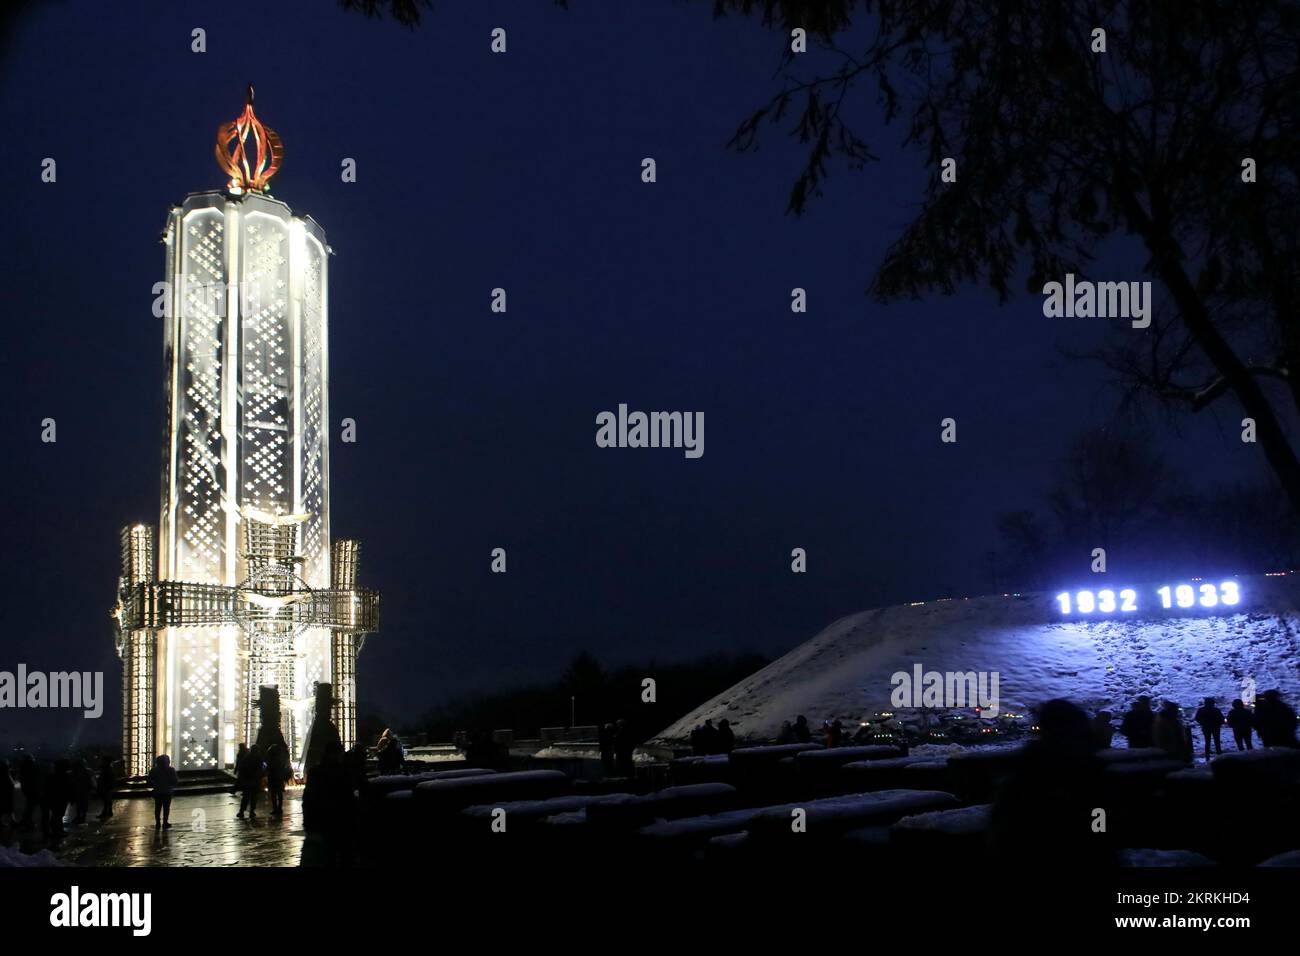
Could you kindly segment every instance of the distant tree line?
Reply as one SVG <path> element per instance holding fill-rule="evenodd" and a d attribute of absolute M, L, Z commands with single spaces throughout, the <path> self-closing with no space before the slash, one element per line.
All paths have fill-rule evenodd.
<path fill-rule="evenodd" d="M 1300 560 L 1300 521 L 1276 481 L 1191 491 L 1164 460 L 1156 443 L 1140 431 L 1118 426 L 1084 433 L 1061 464 L 1053 484 L 1040 502 L 998 516 L 998 547 L 992 558 L 996 590 L 1037 590 L 1071 584 L 1090 576 L 1093 549 L 1104 548 L 1108 576 L 1119 574 L 1135 582 L 1170 576 L 1259 573 L 1296 567 Z"/>
<path fill-rule="evenodd" d="M 419 720 L 400 728 L 407 733 L 425 733 L 431 741 L 450 741 L 456 731 L 513 729 L 517 737 L 536 737 L 541 727 L 568 727 L 573 712 L 577 725 L 594 725 L 624 719 L 631 726 L 635 740 L 649 739 L 700 705 L 769 663 L 770 659 L 758 653 L 715 654 L 675 663 L 652 663 L 607 669 L 588 651 L 580 651 L 558 679 L 485 694 L 464 696 L 430 707 Z M 368 741 L 367 733 L 382 731 L 382 721 L 373 714 L 361 720 L 362 740 Z M 643 702 L 643 680 L 654 679 L 655 702 Z"/>

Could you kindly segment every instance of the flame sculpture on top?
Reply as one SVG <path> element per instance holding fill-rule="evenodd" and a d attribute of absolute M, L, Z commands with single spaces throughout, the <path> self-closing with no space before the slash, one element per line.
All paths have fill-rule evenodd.
<path fill-rule="evenodd" d="M 259 121 L 254 112 L 254 88 L 250 83 L 245 110 L 236 120 L 221 125 L 218 130 L 215 151 L 217 162 L 230 177 L 227 188 L 234 193 L 267 191 L 269 180 L 280 168 L 284 151 L 282 141 L 276 132 Z M 248 145 L 250 134 L 255 148 L 251 167 Z"/>

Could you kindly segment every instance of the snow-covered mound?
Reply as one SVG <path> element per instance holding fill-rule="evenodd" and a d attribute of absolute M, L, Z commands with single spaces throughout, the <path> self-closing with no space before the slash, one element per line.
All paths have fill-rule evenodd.
<path fill-rule="evenodd" d="M 1300 703 L 1300 574 L 1239 577 L 1241 600 L 1231 613 L 1223 608 L 1159 612 L 1155 616 L 1064 619 L 1052 592 L 931 601 L 871 610 L 838 620 L 810 640 L 691 712 L 657 736 L 659 742 L 682 742 L 704 719 L 729 719 L 738 737 L 748 740 L 774 740 L 784 722 L 805 714 L 815 731 L 826 718 L 839 717 L 851 735 L 859 722 L 890 709 L 896 671 L 912 674 L 917 663 L 926 671 L 997 673 L 1000 713 L 1028 714 L 1041 701 L 1064 696 L 1091 710 L 1107 707 L 1117 715 L 1140 693 L 1192 707 L 1206 696 L 1216 697 L 1222 710 L 1243 693 L 1244 682 L 1251 678 L 1258 693 L 1278 687 L 1293 705 Z"/>

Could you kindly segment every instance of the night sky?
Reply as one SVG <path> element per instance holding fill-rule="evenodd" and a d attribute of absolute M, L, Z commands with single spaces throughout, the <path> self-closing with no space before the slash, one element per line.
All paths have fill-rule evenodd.
<path fill-rule="evenodd" d="M 1079 431 L 1112 420 L 1118 397 L 1103 369 L 1061 357 L 1104 340 L 1105 319 L 1044 319 L 1037 294 L 1000 305 L 986 288 L 882 306 L 864 291 L 887 246 L 917 209 L 929 171 L 862 98 L 860 127 L 882 160 L 858 172 L 839 166 L 802 219 L 784 213 L 804 152 L 774 128 L 753 155 L 724 149 L 737 123 L 770 95 L 784 37 L 743 20 L 712 20 L 709 3 L 579 3 L 567 12 L 543 3 L 440 3 L 417 31 L 343 12 L 331 3 L 239 3 L 206 5 L 54 3 L 18 18 L 5 47 L 0 92 L 5 120 L 0 426 L 5 436 L 1 669 L 105 670 L 111 708 L 93 729 L 67 713 L 5 716 L 2 747 L 35 733 L 116 739 L 118 667 L 109 617 L 119 571 L 118 529 L 158 518 L 163 410 L 162 324 L 149 311 L 164 262 L 159 237 L 170 204 L 224 182 L 212 155 L 215 130 L 242 110 L 246 83 L 256 84 L 258 116 L 282 135 L 287 157 L 271 193 L 322 224 L 336 254 L 330 265 L 332 534 L 362 539 L 361 582 L 384 591 L 384 622 L 359 659 L 361 709 L 407 718 L 448 697 L 556 677 L 580 647 L 609 664 L 676 660 L 716 651 L 784 652 L 843 614 L 902 601 L 986 592 L 998 513 L 1035 504 Z M 1239 442 L 1234 405 L 1187 422 L 1165 449 L 1193 488 L 1261 476 L 1255 447 Z M 623 402 L 633 409 L 705 412 L 705 454 L 595 447 L 595 415 Z M 1141 279 L 1141 259 L 1116 249 L 1106 278 Z M 789 572 L 791 548 L 808 549 L 809 573 Z M 939 421 L 957 418 L 959 443 L 941 444 Z M 510 52 L 491 54 L 489 32 L 506 27 Z M 809 313 L 791 314 L 790 290 L 808 289 Z M 494 547 L 508 549 L 508 574 L 489 573 Z M 508 290 L 508 313 L 488 310 L 495 286 Z M 343 417 L 357 420 L 357 443 L 338 441 Z M 641 159 L 657 159 L 658 183 L 641 182 Z M 207 53 L 190 52 L 192 28 L 207 30 Z M 58 443 L 40 442 L 44 417 L 57 420 Z M 41 182 L 42 158 L 57 159 L 57 183 Z M 358 182 L 340 181 L 343 158 L 357 159 Z"/>

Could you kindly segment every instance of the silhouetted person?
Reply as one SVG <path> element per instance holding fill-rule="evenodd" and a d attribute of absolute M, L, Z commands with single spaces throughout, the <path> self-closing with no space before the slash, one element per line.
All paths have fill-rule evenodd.
<path fill-rule="evenodd" d="M 1254 726 L 1263 746 L 1297 747 L 1296 732 L 1297 714 L 1282 698 L 1279 690 L 1273 689 L 1265 692 L 1257 702 L 1254 717 Z"/>
<path fill-rule="evenodd" d="M 1135 749 L 1152 747 L 1154 743 L 1154 731 L 1155 715 L 1151 708 L 1151 700 L 1149 696 L 1143 695 L 1138 697 L 1121 722 L 1120 732 L 1126 738 L 1129 747 Z"/>
<path fill-rule="evenodd" d="M 119 781 L 112 760 L 108 757 L 103 757 L 101 762 L 96 781 L 96 793 L 102 802 L 102 806 L 99 819 L 104 820 L 113 817 L 113 791 Z"/>
<path fill-rule="evenodd" d="M 1190 760 L 1190 745 L 1188 737 L 1188 730 L 1182 722 L 1180 709 L 1175 702 L 1166 702 L 1157 715 L 1153 724 L 1153 741 L 1156 747 L 1167 752 L 1170 756 L 1182 760 Z"/>
<path fill-rule="evenodd" d="M 344 750 L 339 732 L 331 717 L 332 707 L 336 701 L 332 694 L 332 684 L 321 682 L 315 685 L 315 703 L 313 719 L 307 734 L 303 762 L 304 775 L 309 778 L 311 769 L 323 759 L 323 755 L 329 750 L 336 748 L 341 754 Z"/>
<path fill-rule="evenodd" d="M 324 748 L 318 761 L 307 777 L 303 798 L 303 819 L 306 836 L 302 851 L 302 865 L 346 865 L 352 861 L 355 830 L 357 824 L 355 799 L 341 743 L 330 741 Z"/>
<path fill-rule="evenodd" d="M 377 745 L 377 758 L 378 772 L 382 775 L 390 775 L 402 773 L 404 765 L 404 752 L 399 738 L 389 729 L 385 729 L 381 735 Z"/>
<path fill-rule="evenodd" d="M 154 764 L 147 777 L 147 782 L 151 786 L 154 803 L 155 829 L 170 828 L 169 816 L 173 795 L 179 784 L 178 772 L 171 765 L 169 755 L 163 754 L 157 757 Z"/>
<path fill-rule="evenodd" d="M 281 727 L 282 713 L 278 687 L 264 685 L 259 687 L 259 694 L 257 705 L 259 716 L 259 729 L 252 745 L 257 748 L 264 761 L 272 746 L 277 746 L 287 754 L 289 749 Z"/>
<path fill-rule="evenodd" d="M 716 752 L 719 754 L 729 754 L 735 748 L 735 736 L 728 720 L 724 718 L 719 723 L 717 731 L 717 748 Z"/>
<path fill-rule="evenodd" d="M 471 766 L 490 767 L 495 767 L 501 762 L 499 750 L 491 732 L 483 729 L 468 732 L 465 749 L 466 762 Z"/>
<path fill-rule="evenodd" d="M 704 755 L 709 755 L 717 753 L 717 729 L 715 728 L 711 719 L 706 719 L 704 723 L 699 729 L 699 739 L 700 753 Z"/>
<path fill-rule="evenodd" d="M 253 745 L 249 750 L 249 760 L 254 753 L 260 768 L 249 800 L 249 791 L 243 787 L 244 795 L 241 799 L 241 815 L 246 799 L 249 803 L 249 820 L 254 819 L 256 806 L 262 789 L 262 776 L 265 775 L 271 818 L 279 818 L 282 813 L 284 787 L 292 774 L 288 745 L 281 727 L 282 715 L 279 691 L 275 686 L 264 685 L 259 687 L 259 696 L 257 704 L 259 715 L 259 729 Z"/>
<path fill-rule="evenodd" d="M 237 818 L 243 818 L 247 809 L 249 820 L 256 819 L 256 808 L 262 787 L 262 780 L 264 765 L 261 752 L 255 744 L 249 750 L 241 764 L 237 777 L 238 786 L 241 793 L 241 803 Z"/>
<path fill-rule="evenodd" d="M 233 769 L 236 782 L 232 788 L 231 793 L 239 793 L 240 788 L 238 782 L 244 762 L 247 758 L 249 750 L 249 745 L 245 742 L 240 742 L 234 763 Z"/>
<path fill-rule="evenodd" d="M 828 748 L 832 748 L 840 746 L 843 732 L 842 723 L 837 719 L 825 721 L 823 725 L 825 744 Z"/>
<path fill-rule="evenodd" d="M 1110 711 L 1102 710 L 1097 712 L 1090 722 L 1090 733 L 1094 750 L 1103 750 L 1111 747 L 1113 740 L 1114 729 L 1111 723 L 1112 715 Z"/>
<path fill-rule="evenodd" d="M 9 765 L 6 760 L 0 759 L 0 827 L 8 827 L 15 822 L 13 817 L 14 803 L 14 783 L 10 773 Z"/>
<path fill-rule="evenodd" d="M 794 727 L 794 733 L 796 741 L 800 743 L 806 743 L 811 742 L 812 734 L 807 719 L 804 715 L 799 715 L 796 720 Z"/>
<path fill-rule="evenodd" d="M 614 727 L 612 723 L 607 722 L 601 725 L 598 735 L 602 768 L 606 777 L 613 777 L 615 773 Z M 692 752 L 698 755 L 698 727 L 691 734 Z"/>
<path fill-rule="evenodd" d="M 24 808 L 20 823 L 23 827 L 32 826 L 34 814 L 40 814 L 43 800 L 43 792 L 44 773 L 37 761 L 29 754 L 25 754 L 19 761 L 19 782 L 24 801 Z M 37 818 L 44 829 L 44 820 L 42 815 Z"/>
<path fill-rule="evenodd" d="M 272 743 L 266 754 L 266 768 L 267 788 L 270 807 L 269 815 L 273 818 L 281 818 L 283 811 L 283 802 L 285 787 L 292 774 L 291 763 L 287 751 L 277 743 Z"/>
<path fill-rule="evenodd" d="M 618 719 L 615 724 L 615 745 L 617 773 L 623 777 L 631 777 L 634 773 L 634 751 L 636 744 L 630 727 L 624 719 Z"/>
<path fill-rule="evenodd" d="M 44 827 L 46 836 L 56 841 L 64 836 L 63 821 L 73 794 L 69 760 L 59 760 L 55 762 L 53 771 L 47 779 L 45 784 L 42 810 Z"/>
<path fill-rule="evenodd" d="M 74 824 L 79 825 L 85 824 L 91 795 L 94 790 L 94 776 L 82 757 L 72 760 L 70 772 L 70 780 L 72 799 L 72 803 L 75 809 Z"/>
<path fill-rule="evenodd" d="M 795 732 L 792 723 L 788 720 L 783 722 L 776 739 L 778 745 L 788 744 L 796 742 Z"/>
<path fill-rule="evenodd" d="M 343 761 L 345 776 L 348 782 L 349 793 L 363 798 L 370 782 L 367 773 L 367 755 L 365 749 L 361 744 L 357 743 L 344 754 Z"/>
<path fill-rule="evenodd" d="M 1200 728 L 1204 738 L 1206 759 L 1209 760 L 1212 741 L 1216 755 L 1222 753 L 1221 736 L 1221 730 L 1225 720 L 1224 714 L 1215 705 L 1215 699 L 1211 697 L 1206 697 L 1202 706 L 1196 712 L 1193 719 Z"/>
<path fill-rule="evenodd" d="M 1254 716 L 1241 699 L 1235 699 L 1232 704 L 1225 720 L 1232 731 L 1235 745 L 1237 750 L 1253 750 L 1252 731 L 1254 724 Z"/>
<path fill-rule="evenodd" d="M 995 853 L 1002 862 L 1058 867 L 1064 862 L 1101 865 L 1113 862 L 1113 851 L 1106 833 L 1093 831 L 1093 810 L 1100 805 L 1102 764 L 1093 752 L 1094 739 L 1087 714 L 1068 700 L 1053 700 L 1042 705 L 1036 713 L 1040 734 L 1025 747 L 1022 768 L 1008 776 L 993 804 L 991 831 Z"/>

